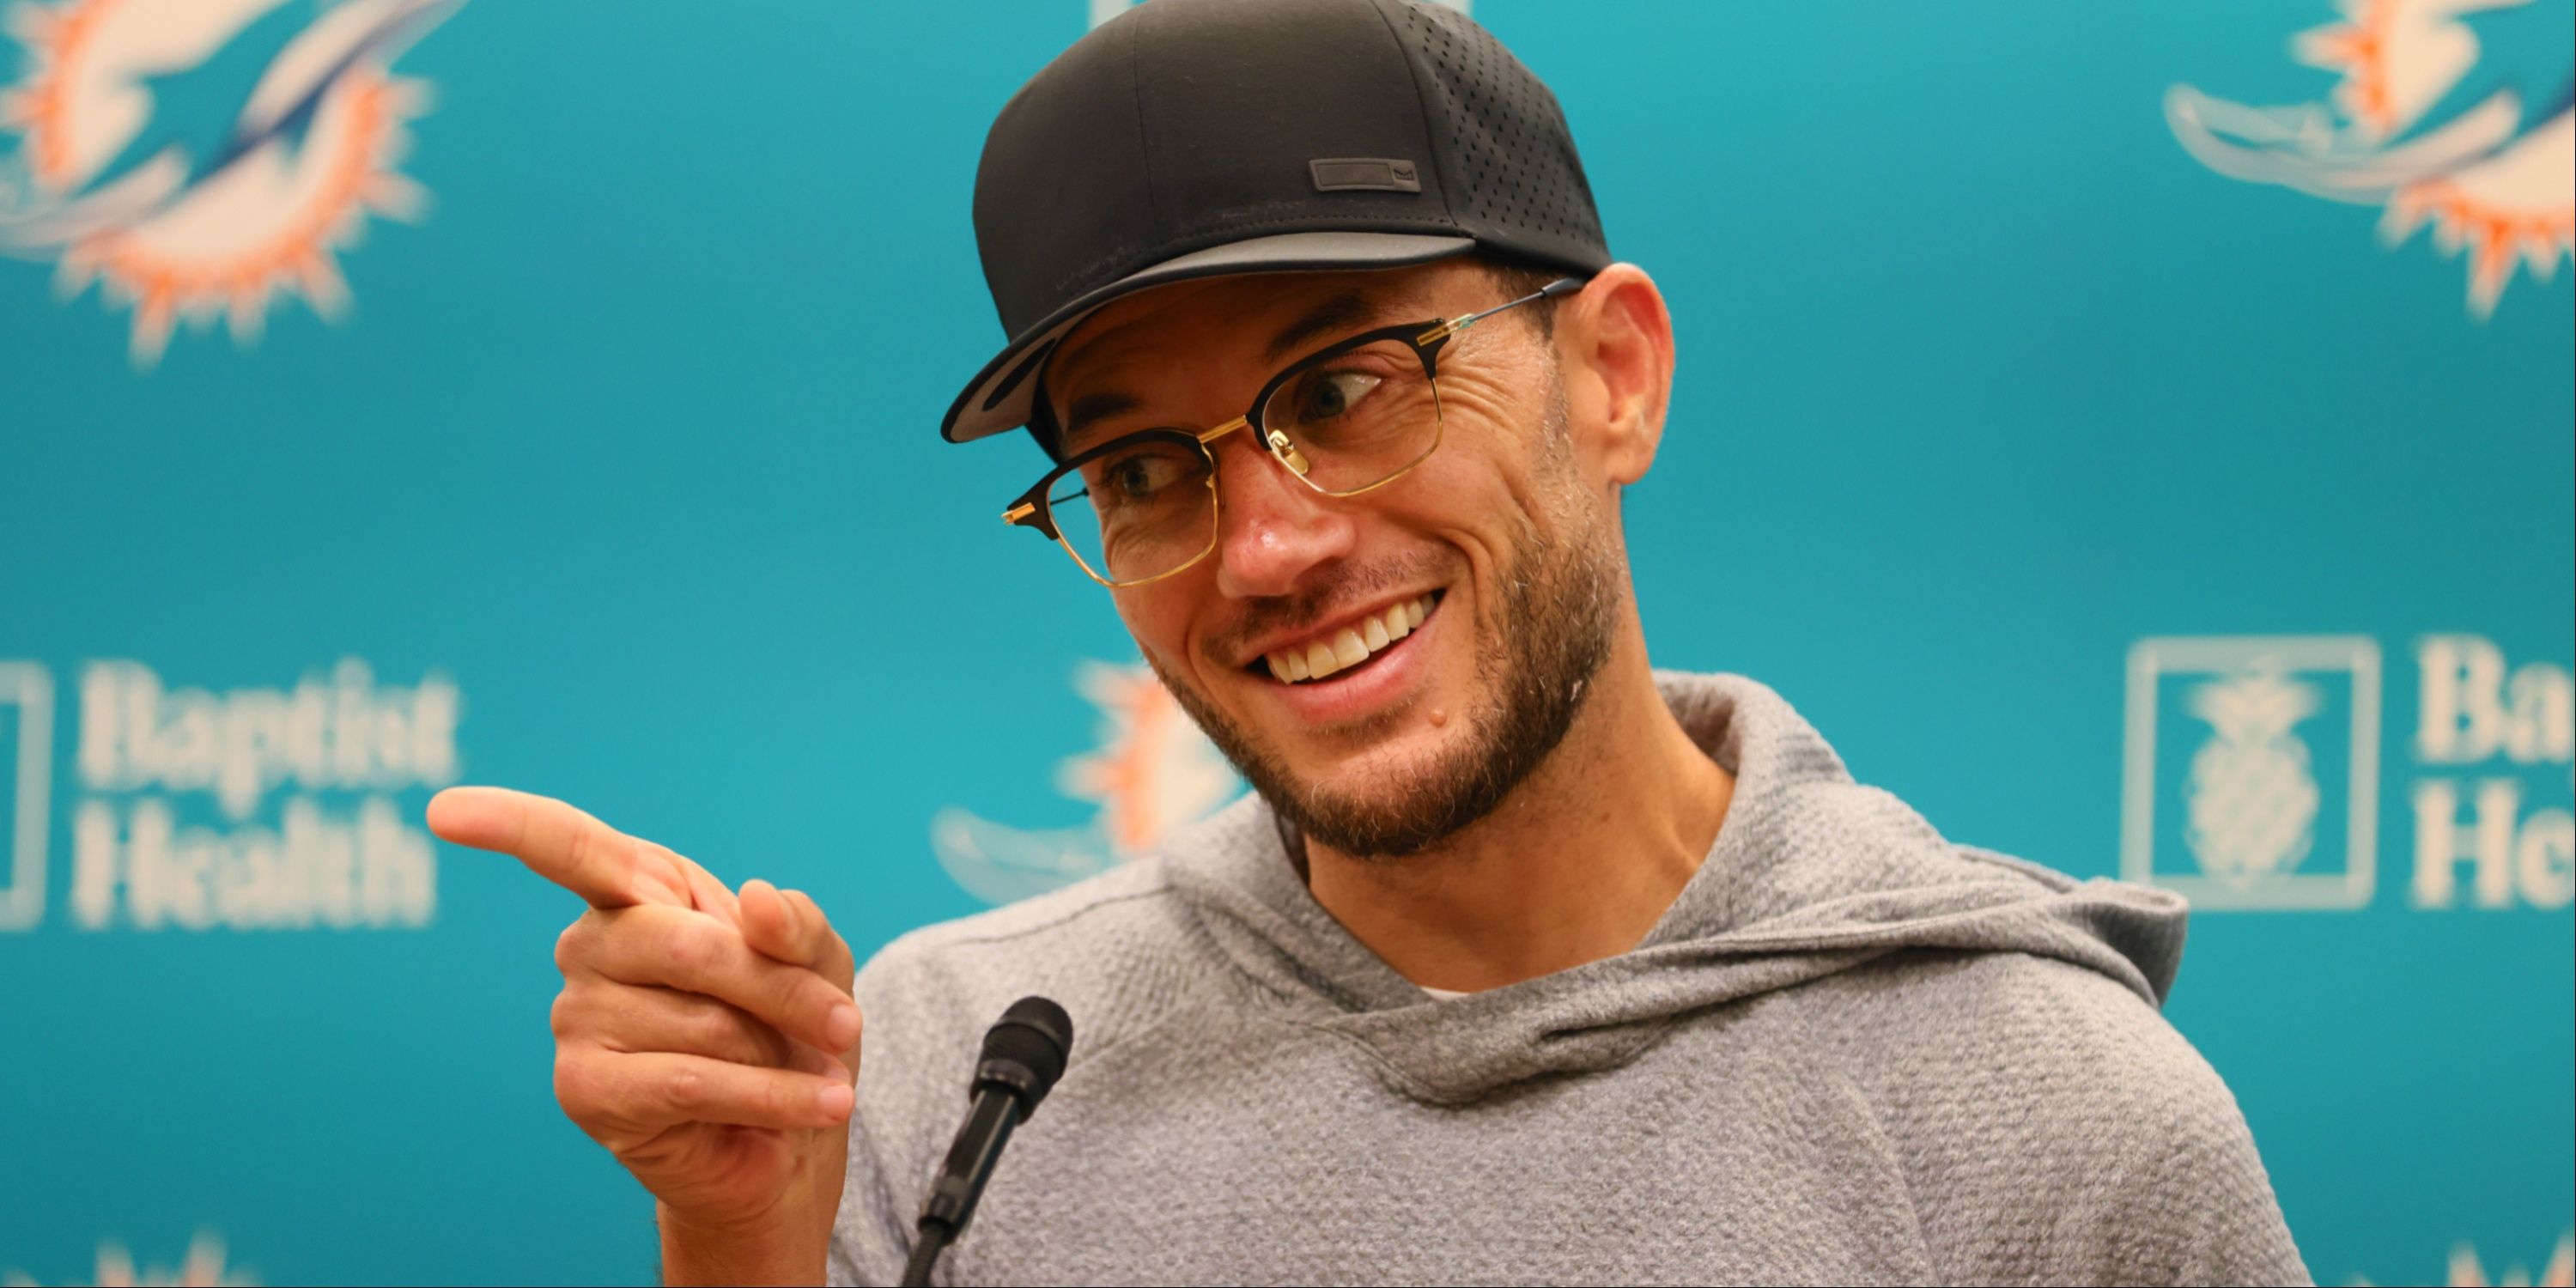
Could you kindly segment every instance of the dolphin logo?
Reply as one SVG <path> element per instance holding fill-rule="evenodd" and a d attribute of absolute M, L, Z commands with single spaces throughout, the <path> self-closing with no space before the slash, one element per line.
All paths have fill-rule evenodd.
<path fill-rule="evenodd" d="M 23 0 L 5 11 L 5 27 L 30 53 L 30 73 L 0 97 L 0 128 L 17 132 L 20 146 L 0 175 L 0 251 L 58 260 L 57 292 L 68 300 L 99 279 L 109 300 L 133 305 L 132 357 L 139 367 L 157 362 L 177 321 L 227 311 L 237 340 L 255 339 L 275 294 L 299 292 L 325 317 L 339 317 L 348 300 L 335 253 L 355 240 L 368 213 L 407 220 L 422 211 L 426 194 L 393 168 L 408 141 L 407 122 L 426 109 L 426 87 L 390 75 L 392 60 L 451 13 L 462 0 L 350 0 L 324 7 L 298 0 Z"/>
<path fill-rule="evenodd" d="M 2518 263 L 2544 281 L 2576 247 L 2576 22 L 2576 0 L 2341 0 L 2342 20 L 2299 34 L 2292 43 L 2293 58 L 2339 76 L 2327 102 L 2253 108 L 2177 84 L 2165 96 L 2167 122 L 2184 148 L 2201 163 L 2228 177 L 2279 185 L 2333 200 L 2382 206 L 2381 237 L 2392 248 L 2429 223 L 2442 254 L 2468 250 L 2468 309 L 2480 321 L 2490 317 Z"/>
<path fill-rule="evenodd" d="M 1067 796 L 1096 804 L 1098 810 L 1087 826 L 1025 831 L 952 807 L 939 810 L 930 824 L 933 849 L 943 869 L 967 892 L 991 904 L 1007 903 L 1081 880 L 1155 848 L 1171 831 L 1206 815 L 1242 790 L 1230 767 L 1148 668 L 1086 660 L 1074 672 L 1074 687 L 1099 710 L 1098 749 L 1060 762 L 1057 787 Z"/>

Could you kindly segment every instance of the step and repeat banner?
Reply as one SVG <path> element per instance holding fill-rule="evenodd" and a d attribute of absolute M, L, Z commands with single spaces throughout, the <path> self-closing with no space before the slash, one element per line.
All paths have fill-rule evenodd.
<path fill-rule="evenodd" d="M 858 948 L 1117 865 L 1242 788 L 1141 670 L 1106 598 L 1040 540 L 993 520 L 1042 459 L 1024 440 L 944 447 L 937 416 L 996 340 L 967 220 L 977 146 L 1003 100 L 1116 0 L 609 5 L 562 0 L 0 0 L 0 1278 L 14 1282 L 651 1281 L 657 1260 L 648 1199 L 556 1112 L 550 1088 L 553 939 L 578 906 L 504 859 L 433 843 L 420 812 L 441 785 L 491 781 L 559 795 L 712 867 L 811 889 Z M 1476 1 L 1472 10 L 1556 88 L 1577 131 L 1613 244 L 1670 293 L 1681 367 L 1664 457 L 1625 511 L 1657 663 L 1752 674 L 1785 692 L 1851 760 L 1959 840 L 2185 892 L 2198 910 L 2170 1016 L 2235 1089 L 2313 1272 L 2325 1283 L 2568 1283 L 2576 1161 L 2576 814 L 2576 552 L 2568 0 L 2236 0 L 2145 5 Z"/>

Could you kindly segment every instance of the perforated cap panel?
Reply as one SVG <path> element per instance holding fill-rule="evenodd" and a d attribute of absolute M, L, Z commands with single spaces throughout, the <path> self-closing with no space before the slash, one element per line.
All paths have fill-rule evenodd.
<path fill-rule="evenodd" d="M 1593 198 L 1571 135 L 1554 94 L 1487 30 L 1453 9 L 1408 0 L 1380 0 L 1415 63 L 1435 146 L 1446 151 L 1440 167 L 1448 182 L 1451 213 L 1465 231 L 1493 249 L 1592 271 L 1607 264 L 1609 257 Z"/>
<path fill-rule="evenodd" d="M 1033 415 L 1049 349 L 1091 312 L 1123 294 L 1201 275 L 1399 267 L 1472 251 L 1581 274 L 1611 262 L 1579 160 L 1554 95 L 1485 30 L 1458 12 L 1405 0 L 1151 0 L 1101 25 L 1043 68 L 998 114 L 979 166 L 973 211 L 985 275 L 1010 343 L 966 385 L 943 422 L 943 435 L 960 442 L 1025 424 Z M 1355 165 L 1402 180 L 1383 183 L 1326 182 Z"/>

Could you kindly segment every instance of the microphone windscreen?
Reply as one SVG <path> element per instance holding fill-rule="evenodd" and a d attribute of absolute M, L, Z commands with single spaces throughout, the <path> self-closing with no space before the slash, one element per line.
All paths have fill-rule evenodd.
<path fill-rule="evenodd" d="M 1072 1038 L 1072 1023 L 1063 1008 L 1047 998 L 1031 996 L 1014 1003 L 986 1034 L 981 1057 L 984 1061 L 1006 1060 L 1019 1064 L 1034 1075 L 1034 1084 L 1027 1090 L 1028 1106 L 1033 1109 L 1061 1076 L 1067 1064 Z"/>

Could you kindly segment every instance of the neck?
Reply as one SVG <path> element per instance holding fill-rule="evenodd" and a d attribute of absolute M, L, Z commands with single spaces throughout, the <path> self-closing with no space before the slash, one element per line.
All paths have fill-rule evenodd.
<path fill-rule="evenodd" d="M 1489 816 L 1434 847 L 1397 860 L 1357 859 L 1309 841 L 1309 883 L 1315 898 L 1359 940 L 1410 981 L 1429 987 L 1466 992 L 1493 988 L 1628 952 L 1652 929 L 1713 846 L 1731 798 L 1733 777 L 1701 751 L 1665 705 L 1652 680 L 1638 624 L 1631 616 L 1559 748 Z"/>

